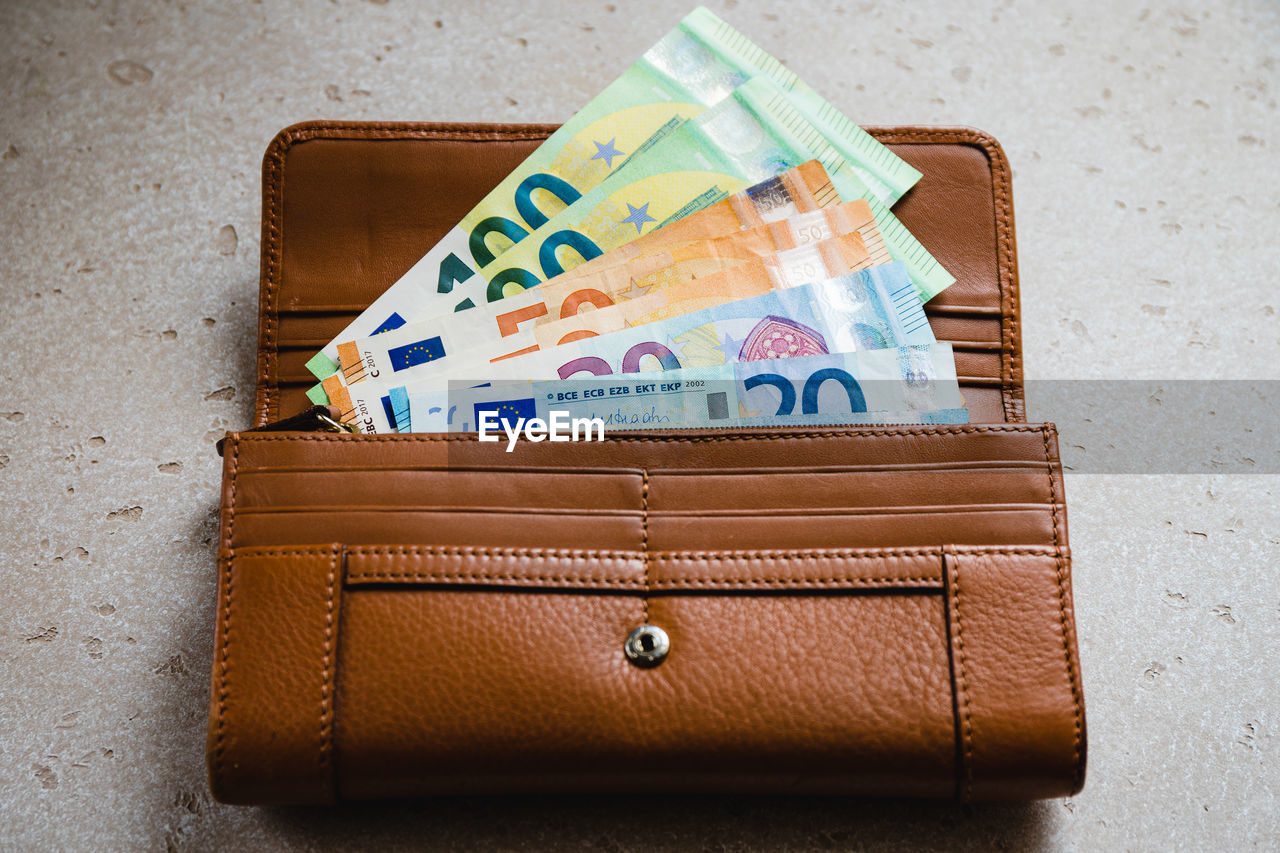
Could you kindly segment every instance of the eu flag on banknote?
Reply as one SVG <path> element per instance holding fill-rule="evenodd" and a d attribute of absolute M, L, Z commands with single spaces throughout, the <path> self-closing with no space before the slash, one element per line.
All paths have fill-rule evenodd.
<path fill-rule="evenodd" d="M 406 321 L 398 312 L 393 312 L 382 324 L 371 333 L 373 335 L 380 334 L 387 331 L 393 330 L 405 325 Z"/>
<path fill-rule="evenodd" d="M 394 370 L 398 371 L 441 358 L 445 354 L 442 340 L 439 335 L 393 348 L 388 351 L 389 360 Z"/>
<path fill-rule="evenodd" d="M 474 404 L 474 412 L 475 422 L 478 426 L 481 422 L 482 413 L 495 413 L 499 422 L 504 423 L 514 428 L 521 419 L 528 420 L 537 416 L 536 401 L 532 398 L 524 398 L 501 401 L 494 401 Z"/>

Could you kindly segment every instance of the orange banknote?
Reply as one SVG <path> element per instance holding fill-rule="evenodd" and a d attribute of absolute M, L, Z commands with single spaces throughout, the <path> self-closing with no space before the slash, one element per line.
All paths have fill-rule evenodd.
<path fill-rule="evenodd" d="M 679 316 L 718 305 L 857 271 L 872 265 L 872 260 L 859 234 L 854 232 L 779 252 L 751 259 L 709 276 L 664 282 L 642 290 L 637 286 L 605 307 L 591 307 L 563 318 L 536 323 L 533 333 L 541 350 L 573 341 Z"/>

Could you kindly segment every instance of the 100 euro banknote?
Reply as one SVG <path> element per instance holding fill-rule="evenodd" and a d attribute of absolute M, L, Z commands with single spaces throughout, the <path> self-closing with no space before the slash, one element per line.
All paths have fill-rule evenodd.
<path fill-rule="evenodd" d="M 786 166 L 794 168 L 814 156 L 822 163 L 839 198 L 864 196 L 887 243 L 891 232 L 914 245 L 913 256 L 932 259 L 884 207 L 876 212 L 863 183 L 853 174 L 840 154 L 781 97 L 775 85 L 762 77 L 746 83 L 714 107 L 681 126 L 625 170 L 608 179 L 480 273 L 490 279 L 489 298 L 497 302 L 505 295 L 540 285 L 540 273 L 549 277 L 561 274 L 568 255 L 588 260 L 639 236 L 647 225 L 685 217 L 689 206 L 701 207 L 761 175 L 771 176 Z M 485 322 L 489 314 L 468 317 L 464 311 L 408 326 L 356 343 L 362 364 L 349 353 L 345 379 L 386 374 L 377 356 L 394 352 L 388 359 L 395 367 L 413 369 L 423 362 L 456 362 L 457 341 L 471 339 L 488 347 L 495 329 Z M 312 395 L 318 403 L 345 377 L 335 373 Z M 477 324 L 488 326 L 478 340 L 472 333 Z M 510 346 L 504 353 L 489 350 L 489 358 L 512 353 Z M 697 166 L 672 171 L 673 163 Z M 503 314 L 503 319 L 519 320 L 521 315 Z"/>
<path fill-rule="evenodd" d="M 704 8 L 691 14 L 533 152 L 434 247 L 338 336 L 346 340 L 397 327 L 407 321 L 481 303 L 487 285 L 475 272 L 689 118 L 721 100 L 738 85 L 756 76 L 767 76 L 819 113 L 826 127 L 852 125 L 779 62 Z M 861 171 L 865 181 L 890 205 L 918 179 L 920 174 L 865 133 L 844 132 L 846 157 Z M 336 350 L 333 342 L 307 364 L 319 379 L 336 369 Z"/>
<path fill-rule="evenodd" d="M 654 230 L 749 184 L 810 159 L 818 159 L 826 169 L 839 196 L 845 200 L 866 199 L 893 257 L 905 264 L 923 300 L 955 281 L 857 177 L 834 143 L 822 134 L 768 78 L 756 78 L 738 88 L 720 103 L 681 126 L 648 151 L 590 191 L 478 273 L 489 282 L 487 296 L 492 301 L 517 293 L 640 237 L 647 229 Z"/>

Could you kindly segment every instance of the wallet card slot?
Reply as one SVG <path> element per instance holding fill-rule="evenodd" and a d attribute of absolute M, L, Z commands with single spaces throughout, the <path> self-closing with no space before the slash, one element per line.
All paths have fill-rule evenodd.
<path fill-rule="evenodd" d="M 1066 535 L 1061 513 L 1061 486 L 1052 426 L 975 425 L 951 427 L 830 428 L 807 431 L 696 432 L 617 435 L 602 442 L 557 445 L 524 443 L 512 454 L 462 435 L 339 436 L 327 434 L 266 434 L 234 437 L 227 446 L 229 512 L 224 515 L 224 541 L 228 546 L 312 541 L 315 529 L 326 531 L 324 538 L 353 543 L 635 548 L 647 537 L 649 550 L 909 546 L 937 544 L 1010 545 L 1059 540 Z M 267 506 L 299 508 L 299 512 L 252 512 Z M 342 496 L 342 480 L 352 482 L 352 495 Z M 246 509 L 237 525 L 234 508 Z"/>
<path fill-rule="evenodd" d="M 905 511 L 834 515 L 830 514 L 753 515 L 728 517 L 687 515 L 671 516 L 651 514 L 648 521 L 648 542 L 653 549 L 684 548 L 688 549 L 835 548 L 908 548 L 927 543 L 951 543 L 967 546 L 1011 546 L 1027 542 L 1052 541 L 1054 521 L 1047 506 L 1001 510 L 981 507 L 972 511 Z"/>
<path fill-rule="evenodd" d="M 324 338 L 327 343 L 340 333 L 361 312 L 356 310 L 334 312 L 321 310 L 309 311 L 281 312 L 279 319 L 281 334 L 279 349 L 291 348 L 299 340 L 310 338 Z"/>
<path fill-rule="evenodd" d="M 551 470 L 533 471 L 516 469 L 460 471 L 448 469 L 391 468 L 376 469 L 258 469 L 241 472 L 237 484 L 239 504 L 244 508 L 270 506 L 323 507 L 402 507 L 407 510 L 456 509 L 496 510 L 514 508 L 529 512 L 574 510 L 638 510 L 642 501 L 642 477 L 640 473 L 618 472 L 579 473 Z"/>
<path fill-rule="evenodd" d="M 291 341 L 279 343 L 279 350 L 309 350 L 312 354 L 330 343 L 332 339 L 320 338 L 298 338 Z"/>
<path fill-rule="evenodd" d="M 1001 355 L 1000 351 L 978 352 L 962 349 L 958 349 L 954 351 L 956 373 L 961 385 L 971 383 L 977 378 L 998 382 L 1002 380 L 1001 365 Z"/>
<path fill-rule="evenodd" d="M 959 316 L 930 317 L 930 325 L 937 340 L 950 342 L 965 341 L 989 341 L 995 343 L 998 348 L 1001 344 L 999 326 L 987 319 Z"/>
<path fill-rule="evenodd" d="M 397 508 L 357 508 L 341 511 L 310 508 L 302 511 L 248 512 L 237 513 L 231 546 L 247 544 L 277 546 L 323 538 L 355 545 L 374 544 L 390 545 L 457 544 L 491 547 L 562 547 L 568 537 L 580 548 L 609 549 L 637 548 L 643 537 L 643 523 L 640 513 L 563 512 L 554 514 L 524 511 L 458 511 L 454 510 L 408 511 Z"/>
<path fill-rule="evenodd" d="M 791 470 L 784 471 L 763 469 L 681 471 L 662 470 L 650 472 L 649 505 L 652 511 L 689 511 L 714 513 L 721 510 L 810 509 L 814 510 L 986 504 L 1042 503 L 1050 498 L 1045 468 L 1018 463 L 996 466 L 989 464 L 959 463 L 955 468 L 941 464 L 932 466 Z"/>
<path fill-rule="evenodd" d="M 953 351 L 957 351 L 962 350 L 980 352 L 998 352 L 1002 346 L 999 342 L 985 341 L 976 341 L 945 339 L 952 347 Z"/>
<path fill-rule="evenodd" d="M 931 321 L 938 317 L 948 316 L 997 317 L 1002 316 L 1002 308 L 998 305 L 978 305 L 944 304 L 946 297 L 933 300 L 925 305 L 925 311 Z"/>

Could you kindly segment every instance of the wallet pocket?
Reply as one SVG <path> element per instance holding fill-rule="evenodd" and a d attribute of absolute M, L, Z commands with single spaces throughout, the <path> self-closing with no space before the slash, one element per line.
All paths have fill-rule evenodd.
<path fill-rule="evenodd" d="M 266 433 L 231 436 L 226 449 L 218 631 L 209 736 L 210 773 L 215 795 L 228 802 L 290 802 L 467 792 L 668 791 L 895 794 L 986 799 L 1065 795 L 1083 783 L 1084 723 L 1073 632 L 1060 466 L 1051 425 L 1005 425 L 616 435 L 599 443 L 522 445 L 514 454 L 465 436 L 412 435 L 377 437 Z M 670 639 L 668 655 L 651 669 L 635 666 L 623 649 L 631 631 L 655 625 Z"/>

